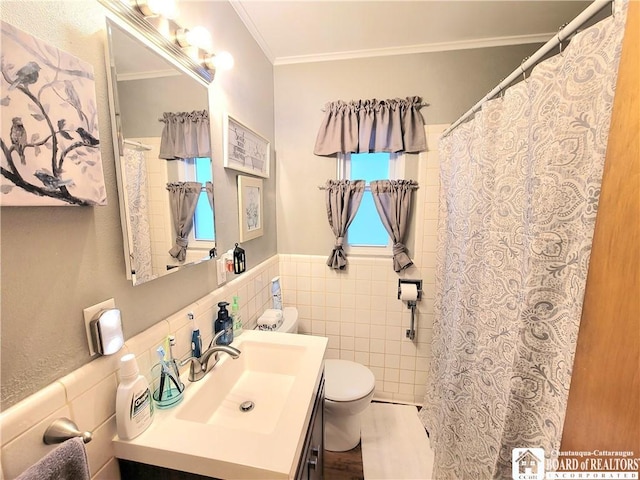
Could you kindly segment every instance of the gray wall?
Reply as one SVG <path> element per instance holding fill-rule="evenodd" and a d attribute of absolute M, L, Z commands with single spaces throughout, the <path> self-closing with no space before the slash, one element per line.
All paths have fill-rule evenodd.
<path fill-rule="evenodd" d="M 213 262 L 197 265 L 135 288 L 126 280 L 109 112 L 105 63 L 105 11 L 96 0 L 66 0 L 57 2 L 1 1 L 0 6 L 1 19 L 92 64 L 95 72 L 103 168 L 107 187 L 108 206 L 92 208 L 66 207 L 2 207 L 0 228 L 2 297 L 1 302 L 1 408 L 6 408 L 89 361 L 82 309 L 113 296 L 122 313 L 126 339 L 131 337 L 218 287 Z M 218 74 L 210 91 L 214 100 L 210 106 L 214 130 L 214 181 L 216 193 L 216 232 L 221 249 L 231 248 L 238 237 L 236 174 L 222 168 L 222 111 L 227 110 L 268 138 L 273 139 L 273 68 L 227 2 L 186 2 L 182 1 L 179 21 L 187 26 L 204 25 L 214 32 L 216 48 L 232 51 L 236 61 L 235 69 Z M 249 268 L 276 254 L 275 211 L 275 175 L 265 182 L 265 236 L 245 244 Z"/>
<path fill-rule="evenodd" d="M 104 57 L 105 11 L 95 0 L 66 0 L 57 2 L 1 1 L 0 8 L 2 19 L 94 65 L 102 156 L 109 206 L 92 208 L 56 207 L 2 207 L 0 237 L 2 270 L 1 327 L 2 409 L 9 406 L 89 361 L 81 309 L 112 297 L 121 310 L 127 339 L 213 290 L 217 286 L 214 266 L 210 261 L 134 288 L 126 278 L 124 263 Z M 313 156 L 312 149 L 325 102 L 342 99 L 420 95 L 432 105 L 422 110 L 428 124 L 450 122 L 481 97 L 535 49 L 535 45 L 285 66 L 273 69 L 228 2 L 181 1 L 179 21 L 188 26 L 203 25 L 210 28 L 217 49 L 232 51 L 236 64 L 231 72 L 219 72 L 211 90 L 210 111 L 212 124 L 217 237 L 221 250 L 229 249 L 238 238 L 236 173 L 222 167 L 222 112 L 228 112 L 264 136 L 274 141 L 274 90 L 277 103 L 275 127 L 278 150 L 271 168 L 271 178 L 265 180 L 265 236 L 245 243 L 249 268 L 278 252 L 287 253 L 325 254 L 334 242 L 327 226 L 322 197 L 316 186 L 336 174 L 333 160 Z M 278 232 L 276 236 L 276 164 L 278 164 Z"/>
<path fill-rule="evenodd" d="M 190 112 L 196 110 L 208 110 L 208 89 L 186 74 L 178 76 L 171 76 L 136 80 L 120 81 L 117 84 L 123 134 L 125 138 L 150 137 L 160 137 L 164 124 L 158 121 L 164 112 Z"/>
<path fill-rule="evenodd" d="M 527 45 L 381 57 L 277 66 L 275 70 L 276 131 L 278 178 L 278 252 L 286 254 L 329 254 L 334 242 L 326 217 L 324 194 L 316 188 L 337 174 L 335 159 L 313 156 L 313 150 L 319 125 L 323 117 L 322 108 L 329 101 L 375 98 L 380 99 L 418 95 L 431 105 L 420 110 L 427 124 L 451 123 L 478 101 L 521 63 L 521 60 L 540 47 L 536 44 Z M 417 156 L 408 156 L 406 178 L 411 178 L 411 171 L 416 171 Z"/>

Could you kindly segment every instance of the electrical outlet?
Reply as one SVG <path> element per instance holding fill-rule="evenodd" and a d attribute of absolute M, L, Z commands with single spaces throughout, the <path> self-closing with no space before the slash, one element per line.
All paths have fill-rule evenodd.
<path fill-rule="evenodd" d="M 88 307 L 83 310 L 85 325 L 87 339 L 89 347 L 90 355 L 93 356 L 97 353 L 94 348 L 90 328 L 90 323 L 97 313 L 98 313 L 102 310 L 113 308 L 115 308 L 115 300 L 112 298 L 95 305 Z"/>

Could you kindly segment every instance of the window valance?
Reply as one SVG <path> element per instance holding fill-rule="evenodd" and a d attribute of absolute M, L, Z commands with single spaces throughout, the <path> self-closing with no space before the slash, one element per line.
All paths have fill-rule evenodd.
<path fill-rule="evenodd" d="M 339 153 L 350 153 L 397 152 L 416 153 L 426 149 L 426 141 L 423 118 L 419 111 L 423 105 L 420 97 L 415 96 L 404 99 L 377 100 L 373 99 L 352 101 L 347 103 L 340 100 L 328 103 L 325 108 L 325 115 L 318 133 L 314 150 L 314 154 L 321 156 L 333 156 Z"/>
<path fill-rule="evenodd" d="M 162 118 L 158 120 L 164 123 L 161 139 L 159 158 L 170 160 L 178 159 L 210 157 L 210 138 L 209 115 L 207 110 L 184 112 L 164 112 Z"/>

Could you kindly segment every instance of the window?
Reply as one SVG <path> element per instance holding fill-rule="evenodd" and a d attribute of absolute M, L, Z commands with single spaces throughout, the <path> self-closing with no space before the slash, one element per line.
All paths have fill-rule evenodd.
<path fill-rule="evenodd" d="M 194 217 L 194 223 L 193 234 L 196 241 L 215 241 L 213 214 L 212 208 L 205 190 L 202 190 L 199 196 Z M 195 173 L 195 180 L 204 185 L 207 181 L 212 182 L 212 172 L 210 158 L 193 158 Z"/>
<path fill-rule="evenodd" d="M 357 213 L 347 232 L 346 249 L 348 254 L 377 255 L 392 255 L 390 238 L 380 219 L 374 203 L 369 184 L 373 180 L 394 179 L 401 178 L 404 173 L 404 156 L 400 154 L 384 153 L 376 153 L 345 154 L 339 155 L 338 166 L 338 177 L 342 179 L 361 179 L 366 181 L 365 191 Z"/>
<path fill-rule="evenodd" d="M 194 215 L 194 225 L 189 237 L 189 245 L 198 248 L 209 249 L 215 246 L 214 214 L 206 192 L 203 188 L 199 196 Z M 207 157 L 185 159 L 185 176 L 187 180 L 200 182 L 204 185 L 207 181 L 212 182 L 212 177 L 211 160 Z"/>

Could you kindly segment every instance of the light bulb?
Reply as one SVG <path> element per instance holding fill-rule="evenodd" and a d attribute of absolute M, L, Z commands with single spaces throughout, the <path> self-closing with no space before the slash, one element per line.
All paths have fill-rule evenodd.
<path fill-rule="evenodd" d="M 193 45 L 204 50 L 211 50 L 212 46 L 212 40 L 211 35 L 205 27 L 201 26 L 197 26 L 188 30 L 186 34 L 187 42 L 191 45 Z"/>
<path fill-rule="evenodd" d="M 198 26 L 191 29 L 179 28 L 176 32 L 175 39 L 180 47 L 195 47 L 204 50 L 211 50 L 211 35 L 205 27 Z"/>
<path fill-rule="evenodd" d="M 216 69 L 223 70 L 229 70 L 233 68 L 234 64 L 234 59 L 231 53 L 224 51 L 216 53 L 213 59 L 213 63 Z"/>

